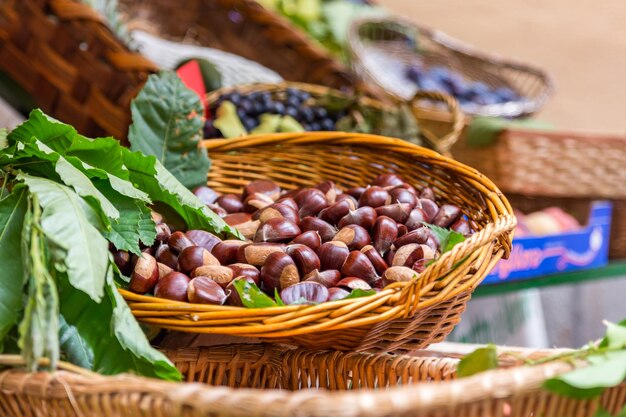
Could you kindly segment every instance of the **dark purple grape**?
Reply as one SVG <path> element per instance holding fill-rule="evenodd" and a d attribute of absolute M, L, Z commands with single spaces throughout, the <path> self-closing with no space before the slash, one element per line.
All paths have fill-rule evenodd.
<path fill-rule="evenodd" d="M 316 118 L 321 119 L 326 118 L 328 115 L 328 113 L 326 109 L 322 107 L 314 107 L 312 109 Z"/>
<path fill-rule="evenodd" d="M 248 115 L 248 114 L 244 109 L 239 107 L 238 109 L 237 107 L 237 115 L 239 118 L 239 119 L 243 121 Z"/>
<path fill-rule="evenodd" d="M 244 98 L 238 106 L 238 110 L 240 109 L 246 112 L 246 113 L 250 113 L 253 107 L 253 102 L 248 98 Z"/>
<path fill-rule="evenodd" d="M 287 106 L 284 114 L 290 116 L 294 118 L 297 118 L 298 116 L 298 109 L 295 107 L 291 106 Z"/>
<path fill-rule="evenodd" d="M 289 96 L 286 101 L 286 105 L 289 106 L 291 106 L 297 108 L 301 105 L 301 103 L 298 97 L 294 96 Z"/>
<path fill-rule="evenodd" d="M 255 128 L 258 124 L 256 119 L 252 117 L 246 117 L 242 122 L 245 128 L 249 131 Z"/>
<path fill-rule="evenodd" d="M 311 131 L 319 131 L 321 130 L 321 126 L 320 123 L 316 122 L 314 122 L 310 124 Z"/>
<path fill-rule="evenodd" d="M 328 118 L 326 118 L 322 120 L 321 125 L 321 129 L 325 131 L 331 131 L 335 130 L 335 124 L 332 119 Z"/>
<path fill-rule="evenodd" d="M 230 97 L 223 99 L 226 100 L 227 100 L 231 102 L 235 105 L 239 105 L 242 99 L 242 98 L 241 94 L 237 92 L 234 92 L 227 96 L 229 96 Z"/>
<path fill-rule="evenodd" d="M 309 123 L 313 122 L 315 117 L 313 112 L 311 108 L 305 107 L 300 109 L 300 118 Z"/>

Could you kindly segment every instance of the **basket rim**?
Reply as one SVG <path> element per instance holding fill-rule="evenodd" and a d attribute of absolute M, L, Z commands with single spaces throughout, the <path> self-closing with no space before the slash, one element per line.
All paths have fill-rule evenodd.
<path fill-rule="evenodd" d="M 361 145 L 421 156 L 449 169 L 454 168 L 474 178 L 483 190 L 481 194 L 487 199 L 493 198 L 496 206 L 491 212 L 491 220 L 480 230 L 429 265 L 414 281 L 391 284 L 378 293 L 367 297 L 327 302 L 312 306 L 300 305 L 281 306 L 265 308 L 251 308 L 195 304 L 166 300 L 144 295 L 134 294 L 120 288 L 121 293 L 131 305 L 131 310 L 144 313 L 167 311 L 170 317 L 175 314 L 189 314 L 196 323 L 203 318 L 239 318 L 263 316 L 266 321 L 253 327 L 244 327 L 231 324 L 227 327 L 215 327 L 203 328 L 201 322 L 188 328 L 198 332 L 244 335 L 254 337 L 282 337 L 336 329 L 341 326 L 354 327 L 353 322 L 341 322 L 359 309 L 366 308 L 374 309 L 384 305 L 394 305 L 390 312 L 373 317 L 361 318 L 365 325 L 400 317 L 413 315 L 418 307 L 403 307 L 403 301 L 414 298 L 432 300 L 438 296 L 427 298 L 419 295 L 420 289 L 432 284 L 434 277 L 442 277 L 454 270 L 459 271 L 477 259 L 491 260 L 483 264 L 483 268 L 489 268 L 503 256 L 508 256 L 511 247 L 512 231 L 516 223 L 511 206 L 493 182 L 475 170 L 436 152 L 398 139 L 372 135 L 338 132 L 301 132 L 293 133 L 263 134 L 232 139 L 203 140 L 201 145 L 214 152 L 284 144 L 302 145 L 314 143 L 318 145 L 322 144 Z M 309 320 L 316 315 L 325 314 L 340 313 L 335 319 L 322 324 Z M 169 329 L 182 330 L 182 323 L 173 326 L 168 318 L 159 318 L 154 324 L 166 324 Z M 296 328 L 279 331 L 287 322 Z M 439 301 L 448 300 L 452 295 L 448 293 L 445 298 Z M 466 288 L 473 291 L 473 285 Z"/>
<path fill-rule="evenodd" d="M 482 105 L 474 104 L 470 109 L 464 107 L 463 111 L 474 116 L 493 116 L 518 117 L 538 112 L 546 103 L 555 91 L 555 82 L 553 76 L 545 70 L 517 59 L 509 57 L 493 52 L 487 51 L 451 36 L 442 31 L 431 28 L 406 17 L 392 16 L 364 16 L 353 20 L 349 28 L 347 47 L 352 58 L 352 66 L 361 65 L 369 75 L 373 83 L 379 85 L 380 78 L 373 75 L 362 62 L 361 56 L 366 48 L 359 35 L 359 29 L 366 24 L 394 24 L 417 30 L 421 34 L 429 37 L 433 41 L 447 49 L 493 64 L 518 70 L 537 76 L 543 82 L 543 88 L 535 98 L 528 97 L 524 100 L 519 100 L 500 104 Z M 398 98 L 394 93 L 386 90 L 392 96 Z"/>

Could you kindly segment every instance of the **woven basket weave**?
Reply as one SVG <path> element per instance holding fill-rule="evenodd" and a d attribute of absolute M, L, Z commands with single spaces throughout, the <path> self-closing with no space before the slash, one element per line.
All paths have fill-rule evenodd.
<path fill-rule="evenodd" d="M 509 87 L 522 96 L 521 100 L 499 104 L 486 105 L 468 104 L 463 106 L 463 112 L 474 115 L 517 117 L 528 116 L 538 111 L 545 103 L 553 91 L 553 84 L 550 76 L 543 71 L 525 64 L 488 54 L 437 31 L 428 28 L 414 22 L 397 17 L 369 17 L 355 20 L 350 27 L 348 42 L 353 68 L 365 81 L 372 83 L 393 96 L 403 99 L 410 98 L 418 87 L 412 88 L 412 82 L 405 79 L 402 73 L 403 67 L 421 62 L 427 67 L 437 65 L 448 67 L 470 80 L 482 82 L 493 88 Z M 419 53 L 411 43 L 407 39 L 415 40 Z"/>
<path fill-rule="evenodd" d="M 459 138 L 463 127 L 464 116 L 459 109 L 458 104 L 454 98 L 437 92 L 420 92 L 413 98 L 411 107 L 416 122 L 419 127 L 421 136 L 429 147 L 446 155 Z M 254 92 L 268 92 L 276 96 L 288 88 L 295 88 L 310 93 L 314 101 L 329 96 L 340 99 L 351 99 L 349 95 L 338 90 L 323 86 L 303 83 L 286 82 L 277 84 L 252 84 L 220 89 L 207 94 L 207 102 L 211 103 L 217 100 L 222 95 L 235 91 L 245 95 Z M 425 117 L 421 115 L 428 110 L 428 105 L 422 102 L 427 100 L 432 107 L 433 103 L 445 105 L 446 112 L 440 111 L 436 112 L 441 116 L 446 116 L 446 124 L 440 124 L 436 129 L 432 129 L 432 117 Z M 388 109 L 393 105 L 361 95 L 358 99 L 361 106 L 382 110 Z"/>
<path fill-rule="evenodd" d="M 292 306 L 258 309 L 180 303 L 121 291 L 139 321 L 174 330 L 190 332 L 238 335 L 317 348 L 352 349 L 363 351 L 410 351 L 443 339 L 458 321 L 473 290 L 502 256 L 507 256 L 511 246 L 511 231 L 516 223 L 508 203 L 491 181 L 476 171 L 431 151 L 400 140 L 368 135 L 333 132 L 316 132 L 249 136 L 238 139 L 210 140 L 203 141 L 213 161 L 207 184 L 218 191 L 238 193 L 250 180 L 264 178 L 272 179 L 285 189 L 312 186 L 326 179 L 333 180 L 342 189 L 369 184 L 379 173 L 396 172 L 418 187 L 431 186 L 439 198 L 462 207 L 478 232 L 433 263 L 415 281 L 395 284 L 370 297 L 323 303 L 315 306 Z"/>
<path fill-rule="evenodd" d="M 571 370 L 572 364 L 554 363 L 533 367 L 522 367 L 509 355 L 500 355 L 502 369 L 487 372 L 455 381 L 457 359 L 446 357 L 375 355 L 351 353 L 294 350 L 271 346 L 230 345 L 199 350 L 195 349 L 167 352 L 188 381 L 198 381 L 204 384 L 170 383 L 130 376 L 106 377 L 77 370 L 30 374 L 19 370 L 0 371 L 0 414 L 7 417 L 38 416 L 73 417 L 198 416 L 247 417 L 253 415 L 259 417 L 293 416 L 308 417 L 350 416 L 387 417 L 529 417 L 533 416 L 552 417 L 593 417 L 600 406 L 616 416 L 626 402 L 626 384 L 609 389 L 598 399 L 579 401 L 568 399 L 542 390 L 541 385 L 547 378 Z M 19 358 L 0 356 L 0 364 L 17 365 Z M 531 353 L 527 352 L 523 356 L 546 356 L 551 351 Z"/>
<path fill-rule="evenodd" d="M 502 132 L 494 143 L 485 147 L 470 147 L 465 140 L 457 141 L 452 150 L 453 157 L 461 162 L 477 168 L 494 181 L 503 192 L 532 198 L 525 202 L 523 209 L 531 211 L 538 210 L 550 205 L 556 205 L 576 213 L 583 203 L 584 219 L 591 200 L 610 199 L 614 203 L 610 240 L 610 258 L 626 258 L 626 169 L 626 137 L 592 134 L 510 129 Z"/>

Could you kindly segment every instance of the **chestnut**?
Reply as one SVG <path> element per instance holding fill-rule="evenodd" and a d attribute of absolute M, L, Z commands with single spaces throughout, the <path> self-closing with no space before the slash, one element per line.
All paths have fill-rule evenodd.
<path fill-rule="evenodd" d="M 337 287 L 343 288 L 347 289 L 351 291 L 356 289 L 367 290 L 371 290 L 372 288 L 366 281 L 358 277 L 346 277 L 341 280 L 337 283 Z"/>
<path fill-rule="evenodd" d="M 261 277 L 265 289 L 271 292 L 275 289 L 282 290 L 299 282 L 300 279 L 296 265 L 290 256 L 281 251 L 282 252 L 273 252 L 268 255 L 261 269 Z"/>
<path fill-rule="evenodd" d="M 240 247 L 249 243 L 244 241 L 238 240 L 225 240 L 220 242 L 213 248 L 211 252 L 214 257 L 217 258 L 220 264 L 225 265 L 231 264 L 237 262 L 238 251 Z"/>
<path fill-rule="evenodd" d="M 207 204 L 207 207 L 221 218 L 223 218 L 228 214 L 224 209 L 219 206 L 215 204 Z"/>
<path fill-rule="evenodd" d="M 160 224 L 164 222 L 163 216 L 159 213 L 152 210 L 151 211 L 151 217 L 153 221 L 154 221 L 156 225 Z"/>
<path fill-rule="evenodd" d="M 411 209 L 417 205 L 417 198 L 415 195 L 405 188 L 398 187 L 389 191 L 390 196 L 392 204 L 395 203 L 404 203 L 409 204 Z"/>
<path fill-rule="evenodd" d="M 334 301 L 343 299 L 350 295 L 350 291 L 345 290 L 344 288 L 332 287 L 333 288 L 328 288 L 329 295 L 327 301 Z"/>
<path fill-rule="evenodd" d="M 302 244 L 307 246 L 316 251 L 320 247 L 322 243 L 320 235 L 316 230 L 311 230 L 303 233 L 298 236 L 292 240 L 289 244 Z"/>
<path fill-rule="evenodd" d="M 159 298 L 163 298 L 171 300 L 184 302 L 188 301 L 187 294 L 187 290 L 190 279 L 188 276 L 182 273 L 174 271 L 159 279 L 154 289 L 155 296 Z"/>
<path fill-rule="evenodd" d="M 264 265 L 269 255 L 276 252 L 284 253 L 285 246 L 281 244 L 271 243 L 248 243 L 239 247 L 238 249 L 236 258 L 238 263 L 245 263 L 257 266 Z"/>
<path fill-rule="evenodd" d="M 312 188 L 303 188 L 294 198 L 299 207 L 299 211 L 298 213 L 301 218 L 317 215 L 321 210 L 328 206 L 328 202 L 325 195 L 320 190 Z"/>
<path fill-rule="evenodd" d="M 302 244 L 294 244 L 286 246 L 285 252 L 292 258 L 298 269 L 300 276 L 304 276 L 311 272 L 320 268 L 320 260 L 314 250 Z"/>
<path fill-rule="evenodd" d="M 281 191 L 280 187 L 271 180 L 256 180 L 249 183 L 244 187 L 243 194 L 243 199 L 254 194 L 262 194 L 270 197 L 273 201 L 278 199 L 280 195 Z"/>
<path fill-rule="evenodd" d="M 428 263 L 432 261 L 432 259 L 422 259 L 415 262 L 412 267 L 411 267 L 413 271 L 417 272 L 418 274 L 421 273 L 425 270 L 428 265 Z"/>
<path fill-rule="evenodd" d="M 379 175 L 372 181 L 372 185 L 383 187 L 396 187 L 404 184 L 404 181 L 399 175 L 391 173 L 386 173 L 388 174 L 383 174 Z"/>
<path fill-rule="evenodd" d="M 367 245 L 360 249 L 361 253 L 362 253 L 369 259 L 377 273 L 377 274 L 381 275 L 388 267 L 387 263 L 385 261 L 378 251 L 371 245 Z"/>
<path fill-rule="evenodd" d="M 202 247 L 198 246 L 191 246 L 184 249 L 180 254 L 178 258 L 178 269 L 184 273 L 188 273 L 198 267 L 206 265 L 220 265 L 219 260 L 208 251 Z"/>
<path fill-rule="evenodd" d="M 429 236 L 430 236 L 429 229 L 423 226 L 408 233 L 402 236 L 397 238 L 393 243 L 394 248 L 399 248 L 405 245 L 415 243 L 421 244 L 425 244 Z"/>
<path fill-rule="evenodd" d="M 296 212 L 300 209 L 299 208 L 295 200 L 291 197 L 283 197 L 277 201 L 277 203 L 285 205 L 291 208 Z"/>
<path fill-rule="evenodd" d="M 151 247 L 144 247 L 142 248 L 141 249 L 141 253 L 145 254 L 154 255 L 154 249 Z"/>
<path fill-rule="evenodd" d="M 386 286 L 392 283 L 401 282 L 405 282 L 410 281 L 417 276 L 416 272 L 412 269 L 408 267 L 404 266 L 392 266 L 386 270 L 383 274 L 383 279 L 385 287 Z"/>
<path fill-rule="evenodd" d="M 434 258 L 434 253 L 430 247 L 426 245 L 416 244 L 418 243 L 411 243 L 398 248 L 393 258 L 392 266 L 405 266 L 410 267 L 417 261 L 423 259 L 430 259 Z"/>
<path fill-rule="evenodd" d="M 337 202 L 320 211 L 318 217 L 323 220 L 331 224 L 337 224 L 341 218 L 347 215 L 352 211 L 356 209 L 356 205 L 350 200 L 343 200 L 338 202 Z"/>
<path fill-rule="evenodd" d="M 114 262 L 122 274 L 126 275 L 130 272 L 131 268 L 131 258 L 130 254 L 126 251 L 119 250 L 115 250 L 113 253 Z"/>
<path fill-rule="evenodd" d="M 317 254 L 320 260 L 321 270 L 341 270 L 341 268 L 348 257 L 350 251 L 345 243 L 340 241 L 331 241 L 322 244 L 317 251 Z"/>
<path fill-rule="evenodd" d="M 193 189 L 193 193 L 204 205 L 212 204 L 216 201 L 219 195 L 216 191 L 209 187 L 205 186 L 198 186 Z"/>
<path fill-rule="evenodd" d="M 360 226 L 356 225 L 349 225 L 344 227 L 333 237 L 333 241 L 339 241 L 343 242 L 347 245 L 349 250 L 358 250 L 367 245 L 371 242 L 370 236 L 366 229 Z"/>
<path fill-rule="evenodd" d="M 348 225 L 353 224 L 358 225 L 368 230 L 371 230 L 377 218 L 377 214 L 375 209 L 368 206 L 364 206 L 350 212 L 340 219 L 338 223 L 338 227 L 342 228 Z"/>
<path fill-rule="evenodd" d="M 396 222 L 390 218 L 385 216 L 379 216 L 374 225 L 372 234 L 373 240 L 373 245 L 376 250 L 383 255 L 385 254 L 397 237 L 398 229 Z"/>
<path fill-rule="evenodd" d="M 255 193 L 248 196 L 244 201 L 244 205 L 243 210 L 247 213 L 253 213 L 257 210 L 261 209 L 270 205 L 274 203 L 274 200 L 270 197 L 264 194 L 259 193 Z"/>
<path fill-rule="evenodd" d="M 233 276 L 236 277 L 244 276 L 250 278 L 257 286 L 260 285 L 260 271 L 254 266 L 249 264 L 241 263 L 235 263 L 227 266 L 229 268 L 233 271 Z"/>
<path fill-rule="evenodd" d="M 159 277 L 159 272 L 156 259 L 152 256 L 148 254 L 144 254 L 138 256 L 132 273 L 128 289 L 132 292 L 139 294 L 145 294 L 151 291 L 155 286 Z"/>
<path fill-rule="evenodd" d="M 396 253 L 396 249 L 392 247 L 384 254 L 384 259 L 387 264 L 388 265 L 392 265 L 393 259 Z"/>
<path fill-rule="evenodd" d="M 411 205 L 407 203 L 397 203 L 395 204 L 391 204 L 378 207 L 375 209 L 378 216 L 386 216 L 392 219 L 398 223 L 404 223 L 408 219 L 412 209 Z"/>
<path fill-rule="evenodd" d="M 163 243 L 167 242 L 171 234 L 171 231 L 168 225 L 164 223 L 161 223 L 156 225 L 156 241 Z"/>
<path fill-rule="evenodd" d="M 439 210 L 439 206 L 433 201 L 429 199 L 422 199 L 420 198 L 416 207 L 421 208 L 424 212 L 426 221 L 430 223 L 435 216 Z"/>
<path fill-rule="evenodd" d="M 435 194 L 433 189 L 429 187 L 427 187 L 421 190 L 419 197 L 421 199 L 426 199 L 430 200 L 434 202 L 436 199 Z"/>
<path fill-rule="evenodd" d="M 448 227 L 458 219 L 462 215 L 461 209 L 457 206 L 449 204 L 442 205 L 437 213 L 432 220 L 432 224 L 442 227 Z"/>
<path fill-rule="evenodd" d="M 161 278 L 169 273 L 174 271 L 174 269 L 164 264 L 157 262 L 158 272 L 159 279 Z"/>
<path fill-rule="evenodd" d="M 194 269 L 191 274 L 191 278 L 202 276 L 208 277 L 224 288 L 230 283 L 235 276 L 233 270 L 227 266 L 215 265 L 206 265 Z"/>
<path fill-rule="evenodd" d="M 354 205 L 356 207 L 358 207 L 358 203 L 357 199 L 350 195 L 351 194 L 344 193 L 342 194 L 337 195 L 336 200 L 336 202 L 347 200 L 351 201 Z"/>
<path fill-rule="evenodd" d="M 472 233 L 470 225 L 468 221 L 464 218 L 460 218 L 451 225 L 450 228 L 456 232 L 466 236 L 470 235 Z"/>
<path fill-rule="evenodd" d="M 366 189 L 365 187 L 354 187 L 346 190 L 346 194 L 347 194 L 358 200 Z"/>
<path fill-rule="evenodd" d="M 329 288 L 335 286 L 341 279 L 341 273 L 337 270 L 325 270 L 323 271 L 315 270 L 304 276 L 304 281 L 312 281 L 317 282 Z"/>
<path fill-rule="evenodd" d="M 394 189 L 402 189 L 406 190 L 415 196 L 418 197 L 418 194 L 415 188 L 411 185 L 407 183 L 403 183 L 405 184 L 402 184 L 393 188 Z"/>
<path fill-rule="evenodd" d="M 234 226 L 251 221 L 252 217 L 253 216 L 249 213 L 245 213 L 241 212 L 243 213 L 236 213 L 228 214 L 228 215 L 224 217 L 224 221 L 230 226 Z"/>
<path fill-rule="evenodd" d="M 284 218 L 273 218 L 269 219 L 259 227 L 254 236 L 254 242 L 287 242 L 298 236 L 301 232 L 297 224 Z"/>
<path fill-rule="evenodd" d="M 242 223 L 238 224 L 234 226 L 245 239 L 250 240 L 256 235 L 256 233 L 261 225 L 261 223 L 258 219 L 253 221 L 249 221 Z"/>
<path fill-rule="evenodd" d="M 349 277 L 357 277 L 362 279 L 371 284 L 380 278 L 379 277 L 373 265 L 366 255 L 358 251 L 351 251 L 348 257 L 341 268 L 342 275 Z"/>
<path fill-rule="evenodd" d="M 316 185 L 315 188 L 319 189 L 325 196 L 328 203 L 334 203 L 338 194 L 339 194 L 335 184 L 332 180 L 326 180 Z"/>
<path fill-rule="evenodd" d="M 232 194 L 223 194 L 214 202 L 224 209 L 228 213 L 235 213 L 243 211 L 243 204 L 239 196 Z"/>
<path fill-rule="evenodd" d="M 405 225 L 410 232 L 417 229 L 423 227 L 425 223 L 428 223 L 427 215 L 422 208 L 416 207 L 410 213 L 408 218 L 405 223 Z"/>
<path fill-rule="evenodd" d="M 309 281 L 305 282 L 299 282 L 284 289 L 280 292 L 280 296 L 283 302 L 288 305 L 297 304 L 318 304 L 327 301 L 329 295 L 328 290 L 326 287 L 316 282 Z"/>
<path fill-rule="evenodd" d="M 336 228 L 325 221 L 316 217 L 309 216 L 302 218 L 302 219 L 299 225 L 301 232 L 313 231 L 317 231 L 322 240 L 322 242 L 326 242 L 331 240 L 337 232 Z"/>
<path fill-rule="evenodd" d="M 173 269 L 176 269 L 178 265 L 178 256 L 173 253 L 170 249 L 168 245 L 162 244 L 155 250 L 155 257 L 158 262 L 168 266 Z"/>
<path fill-rule="evenodd" d="M 168 239 L 167 243 L 170 249 L 174 254 L 178 254 L 184 249 L 191 246 L 194 246 L 194 242 L 192 242 L 183 232 L 177 231 L 172 233 Z"/>
<path fill-rule="evenodd" d="M 238 276 L 229 283 L 225 291 L 228 296 L 226 303 L 229 305 L 243 307 L 244 305 L 236 288 L 234 283 L 241 280 L 245 280 L 252 284 L 259 285 L 253 279 L 247 276 Z"/>
<path fill-rule="evenodd" d="M 391 201 L 391 199 L 388 192 L 381 187 L 377 186 L 371 186 L 365 190 L 358 200 L 359 207 L 368 206 L 375 208 L 381 206 L 389 204 Z"/>
<path fill-rule="evenodd" d="M 228 297 L 223 288 L 210 278 L 205 276 L 197 276 L 189 281 L 187 289 L 187 297 L 190 303 L 203 304 L 223 305 Z"/>
<path fill-rule="evenodd" d="M 262 223 L 264 223 L 270 219 L 277 218 L 283 218 L 291 221 L 297 224 L 300 220 L 296 209 L 294 209 L 289 205 L 281 203 L 275 203 L 266 207 L 255 212 L 251 219 L 258 220 Z"/>
<path fill-rule="evenodd" d="M 222 240 L 208 231 L 193 229 L 188 231 L 184 233 L 195 245 L 202 247 L 211 252 L 216 245 Z"/>
<path fill-rule="evenodd" d="M 398 230 L 398 237 L 400 237 L 408 233 L 409 230 L 408 229 L 406 225 L 402 224 L 397 224 Z"/>

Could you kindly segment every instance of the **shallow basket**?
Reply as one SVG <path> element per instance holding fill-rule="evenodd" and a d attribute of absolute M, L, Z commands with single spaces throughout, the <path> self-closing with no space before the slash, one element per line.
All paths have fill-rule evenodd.
<path fill-rule="evenodd" d="M 451 150 L 454 158 L 461 162 L 475 167 L 492 179 L 505 194 L 520 196 L 514 207 L 532 211 L 555 205 L 577 213 L 582 206 L 582 218 L 586 218 L 589 203 L 594 200 L 608 199 L 613 201 L 613 217 L 610 236 L 610 258 L 626 258 L 626 162 L 626 136 L 539 130 L 507 129 L 502 132 L 492 144 L 484 147 L 472 147 L 464 140 L 458 140 Z"/>
<path fill-rule="evenodd" d="M 397 98 L 408 99 L 413 95 L 417 87 L 412 88 L 412 82 L 402 77 L 404 66 L 421 63 L 427 67 L 438 65 L 448 67 L 471 81 L 480 81 L 493 88 L 509 87 L 521 96 L 520 100 L 499 104 L 485 105 L 471 104 L 463 105 L 461 110 L 470 115 L 517 117 L 528 116 L 540 110 L 553 92 L 553 84 L 550 76 L 540 69 L 494 55 L 488 54 L 439 32 L 414 22 L 397 17 L 370 17 L 355 20 L 350 27 L 348 43 L 353 69 L 366 81 Z"/>
<path fill-rule="evenodd" d="M 463 128 L 464 116 L 458 106 L 458 102 L 452 97 L 436 92 L 419 92 L 412 100 L 411 110 L 419 131 L 419 140 L 423 139 L 428 147 L 442 153 L 448 152 L 453 145 L 458 140 Z M 308 92 L 314 101 L 330 96 L 334 98 L 347 100 L 356 99 L 362 107 L 369 107 L 381 111 L 390 109 L 392 105 L 363 95 L 357 97 L 335 89 L 324 86 L 304 83 L 285 82 L 277 84 L 266 84 L 262 83 L 243 85 L 223 88 L 209 93 L 206 100 L 209 104 L 214 102 L 222 95 L 236 91 L 242 94 L 249 94 L 255 92 L 269 92 L 275 98 L 289 88 L 293 88 Z M 447 123 L 439 125 L 437 129 L 432 129 L 432 115 L 423 117 L 421 110 L 428 110 L 435 103 L 445 107 L 445 111 L 438 111 L 438 116 L 445 116 Z M 374 126 L 374 131 L 379 127 Z M 427 101 L 430 105 L 423 103 Z M 418 144 L 422 145 L 421 140 Z"/>
<path fill-rule="evenodd" d="M 475 170 L 436 153 L 401 140 L 368 135 L 333 132 L 314 132 L 249 136 L 238 139 L 206 140 L 204 144 L 212 159 L 212 167 L 208 177 L 208 186 L 225 193 L 239 193 L 250 180 L 269 178 L 285 189 L 312 186 L 324 180 L 333 180 L 341 188 L 367 185 L 380 173 L 397 172 L 416 187 L 432 186 L 439 199 L 461 206 L 477 232 L 431 265 L 413 281 L 393 284 L 376 294 L 368 297 L 328 302 L 313 306 L 290 306 L 254 309 L 225 306 L 194 305 L 121 291 L 138 320 L 165 328 L 188 332 L 236 335 L 317 348 L 332 348 L 337 350 L 382 351 L 410 351 L 443 339 L 459 321 L 472 292 L 500 258 L 508 255 L 511 245 L 511 234 L 516 222 L 508 202 L 490 180 Z"/>
<path fill-rule="evenodd" d="M 626 384 L 607 390 L 598 399 L 572 400 L 544 391 L 541 386 L 547 378 L 572 370 L 573 364 L 553 363 L 532 367 L 520 366 L 519 356 L 544 357 L 555 352 L 517 351 L 515 359 L 511 354 L 500 353 L 500 369 L 456 380 L 458 359 L 444 355 L 430 356 L 420 353 L 415 356 L 403 356 L 290 349 L 266 345 L 231 345 L 166 352 L 181 371 L 186 381 L 203 383 L 170 383 L 127 375 L 110 377 L 89 373 L 74 367 L 52 373 L 28 373 L 17 369 L 0 371 L 0 414 L 7 417 L 41 415 L 61 417 L 209 416 L 246 417 L 253 415 L 257 417 L 294 416 L 307 417 L 354 416 L 383 417 L 532 417 L 595 416 L 600 406 L 615 416 L 626 403 Z M 0 355 L 0 364 L 17 365 L 21 358 Z"/>

